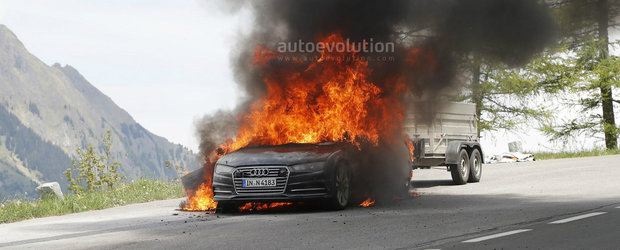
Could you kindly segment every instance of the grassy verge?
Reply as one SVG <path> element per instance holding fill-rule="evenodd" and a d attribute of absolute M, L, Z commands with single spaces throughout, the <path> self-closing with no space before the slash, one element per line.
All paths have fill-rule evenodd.
<path fill-rule="evenodd" d="M 536 159 L 539 160 L 551 159 L 568 158 L 595 156 L 612 155 L 620 154 L 620 149 L 616 149 L 618 150 L 597 150 L 587 151 L 571 152 L 567 152 L 549 153 L 547 152 L 531 153 L 534 154 Z"/>
<path fill-rule="evenodd" d="M 64 200 L 60 200 L 55 198 L 31 201 L 5 201 L 0 204 L 0 223 L 12 222 L 32 218 L 66 214 L 99 209 L 157 200 L 184 197 L 180 184 L 174 183 L 173 184 L 156 180 L 141 179 L 130 183 L 121 183 L 116 190 L 91 192 L 80 195 L 76 195 L 72 194 L 66 195 Z"/>

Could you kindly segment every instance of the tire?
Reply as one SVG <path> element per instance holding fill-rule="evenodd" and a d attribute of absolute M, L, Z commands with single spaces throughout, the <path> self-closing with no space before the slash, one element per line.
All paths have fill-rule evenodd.
<path fill-rule="evenodd" d="M 472 183 L 479 182 L 481 178 L 482 172 L 482 158 L 480 153 L 478 149 L 474 149 L 471 154 L 470 157 L 470 174 L 468 180 L 468 182 Z"/>
<path fill-rule="evenodd" d="M 451 173 L 453 181 L 456 185 L 461 185 L 466 184 L 469 177 L 470 171 L 469 156 L 466 150 L 465 149 L 461 149 L 459 155 L 458 161 L 457 164 L 453 165 L 450 166 Z"/>
<path fill-rule="evenodd" d="M 347 166 L 342 164 L 339 164 L 334 171 L 334 176 L 332 184 L 332 194 L 328 201 L 328 208 L 332 210 L 341 210 L 345 208 L 349 203 L 351 199 L 351 172 Z"/>

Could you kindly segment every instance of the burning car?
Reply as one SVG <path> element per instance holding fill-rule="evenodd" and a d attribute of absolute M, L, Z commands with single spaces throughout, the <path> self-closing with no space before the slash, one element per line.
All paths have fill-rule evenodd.
<path fill-rule="evenodd" d="M 235 114 L 220 112 L 204 118 L 199 129 L 201 140 L 200 150 L 205 162 L 201 169 L 183 177 L 183 185 L 189 199 L 182 209 L 190 211 L 210 211 L 216 208 L 232 207 L 243 202 L 275 202 L 285 200 L 325 200 L 332 208 L 341 209 L 351 202 L 351 188 L 355 190 L 354 194 L 380 195 L 391 198 L 394 193 L 405 191 L 409 181 L 413 148 L 403 144 L 404 133 L 402 126 L 406 111 L 404 99 L 413 94 L 407 89 L 407 84 L 439 68 L 433 60 L 436 50 L 432 48 L 401 48 L 403 57 L 399 57 L 400 64 L 420 70 L 414 79 L 400 74 L 392 76 L 389 64 L 378 63 L 386 67 L 374 68 L 375 64 L 365 60 L 347 60 L 356 57 L 357 50 L 345 51 L 323 50 L 317 60 L 279 60 L 283 53 L 258 43 L 241 63 L 251 68 L 260 91 Z M 318 37 L 320 43 L 354 46 L 338 32 Z M 372 75 L 377 73 L 376 69 L 384 73 L 380 77 Z M 347 185 L 340 185 L 338 178 Z"/>
<path fill-rule="evenodd" d="M 252 202 L 318 201 L 322 201 L 330 209 L 343 209 L 350 203 L 355 164 L 351 157 L 351 144 L 345 143 L 325 142 L 327 143 L 297 143 L 272 146 L 262 146 L 246 147 L 225 155 L 216 162 L 213 178 L 213 184 L 214 200 L 218 202 L 218 207 L 225 211 L 237 207 L 240 203 Z"/>

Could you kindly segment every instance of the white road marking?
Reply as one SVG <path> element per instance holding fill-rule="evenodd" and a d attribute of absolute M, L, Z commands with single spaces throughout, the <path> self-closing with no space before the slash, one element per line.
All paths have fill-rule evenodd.
<path fill-rule="evenodd" d="M 529 231 L 533 230 L 531 229 L 522 229 L 518 230 L 515 230 L 502 233 L 495 234 L 486 236 L 463 241 L 463 243 L 473 243 L 487 240 L 501 237 L 511 235 Z"/>
<path fill-rule="evenodd" d="M 572 217 L 564 219 L 551 222 L 548 224 L 560 224 L 569 222 L 582 219 L 599 215 L 605 214 L 607 212 L 592 212 L 594 213 L 590 213 Z"/>
<path fill-rule="evenodd" d="M 620 210 L 620 206 L 619 206 L 617 207 L 615 208 L 619 208 Z"/>

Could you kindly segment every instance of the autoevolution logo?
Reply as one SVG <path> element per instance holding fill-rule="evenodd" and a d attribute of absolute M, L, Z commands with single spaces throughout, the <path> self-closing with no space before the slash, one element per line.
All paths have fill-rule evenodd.
<path fill-rule="evenodd" d="M 253 168 L 252 170 L 251 168 L 249 175 L 255 177 L 260 177 L 267 176 L 269 174 L 269 170 L 265 168 Z"/>

